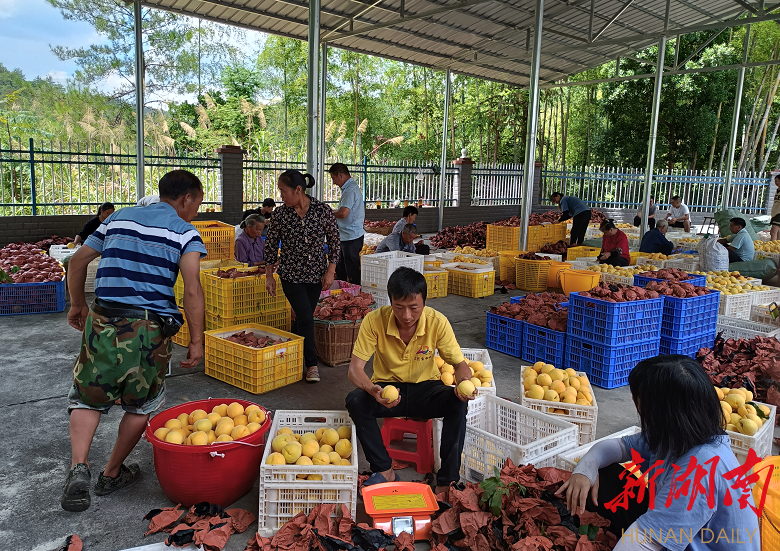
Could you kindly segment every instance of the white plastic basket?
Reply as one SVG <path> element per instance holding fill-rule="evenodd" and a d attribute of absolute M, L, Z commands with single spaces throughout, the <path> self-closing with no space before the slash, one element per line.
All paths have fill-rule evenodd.
<path fill-rule="evenodd" d="M 545 253 L 541 252 L 536 252 L 537 255 L 549 257 L 552 260 L 558 262 L 562 262 L 562 255 L 558 254 Z"/>
<path fill-rule="evenodd" d="M 699 270 L 699 259 L 691 257 L 683 257 L 681 258 L 675 258 L 671 260 L 666 261 L 665 268 L 676 268 L 689 273 L 695 271 Z"/>
<path fill-rule="evenodd" d="M 74 254 L 80 247 L 80 245 L 73 248 L 68 248 L 67 245 L 52 245 L 49 250 L 49 256 L 61 262 L 65 258 Z"/>
<path fill-rule="evenodd" d="M 462 352 L 467 361 L 479 361 L 483 363 L 485 369 L 491 372 L 493 376 L 490 382 L 490 387 L 480 387 L 478 390 L 478 395 L 492 394 L 494 397 L 497 393 L 495 378 L 495 373 L 493 370 L 492 362 L 487 349 L 479 349 L 461 348 L 461 352 Z M 438 350 L 436 350 L 435 355 L 438 356 Z"/>
<path fill-rule="evenodd" d="M 390 301 L 389 296 L 387 292 L 369 287 L 363 286 L 361 289 L 362 292 L 369 294 L 373 297 L 376 303 L 376 308 L 387 305 L 390 305 Z"/>
<path fill-rule="evenodd" d="M 753 305 L 751 308 L 751 313 L 750 320 L 759 323 L 767 325 L 772 325 L 780 327 L 780 318 L 774 319 L 772 317 L 768 305 Z"/>
<path fill-rule="evenodd" d="M 424 262 L 425 256 L 412 253 L 397 251 L 371 254 L 362 256 L 361 277 L 361 286 L 383 290 L 387 290 L 387 282 L 391 274 L 397 269 L 401 267 L 408 267 L 422 273 L 424 269 Z"/>
<path fill-rule="evenodd" d="M 735 318 L 727 317 L 718 315 L 716 331 L 725 339 L 733 338 L 738 339 L 742 338 L 749 339 L 759 336 L 769 338 L 773 337 L 780 340 L 780 328 L 775 325 L 768 325 L 751 321 L 747 319 Z"/>
<path fill-rule="evenodd" d="M 485 478 L 494 476 L 494 467 L 501 468 L 508 457 L 517 465 L 532 464 L 537 468 L 555 465 L 559 454 L 576 446 L 578 439 L 578 427 L 554 415 L 549 415 L 491 395 L 486 395 L 471 402 L 468 413 L 465 442 L 461 458 L 460 476 L 462 480 L 474 483 L 480 482 Z M 434 460 L 436 469 L 440 469 L 441 461 L 439 450 L 441 439 L 442 421 L 434 418 Z"/>
<path fill-rule="evenodd" d="M 573 449 L 559 455 L 557 459 L 557 467 L 564 470 L 573 471 L 576 466 L 578 461 L 591 449 L 594 444 L 610 439 L 616 438 L 620 438 L 641 432 L 641 428 L 636 426 L 632 426 L 628 428 Z"/>
<path fill-rule="evenodd" d="M 763 259 L 769 259 L 773 260 L 776 266 L 780 267 L 780 253 L 767 252 L 763 251 L 755 251 L 754 256 L 754 260 Z"/>
<path fill-rule="evenodd" d="M 572 404 L 557 403 L 544 400 L 529 399 L 524 396 L 522 385 L 520 395 L 521 405 L 540 412 L 549 414 L 574 424 L 578 426 L 579 432 L 579 439 L 578 444 L 583 445 L 595 440 L 597 424 L 598 410 L 598 406 L 591 386 L 591 395 L 593 395 L 593 405 L 587 406 Z M 552 412 L 557 409 L 569 411 L 567 414 L 556 414 Z M 577 372 L 577 376 L 586 376 L 585 372 Z"/>
<path fill-rule="evenodd" d="M 770 409 L 770 414 L 758 431 L 755 435 L 749 436 L 739 433 L 730 431 L 726 431 L 731 441 L 731 448 L 741 465 L 745 463 L 750 448 L 752 447 L 759 459 L 772 454 L 772 442 L 774 430 L 774 424 L 776 416 L 776 406 L 757 402 L 754 403 L 766 406 Z"/>
<path fill-rule="evenodd" d="M 763 291 L 752 291 L 748 293 L 753 299 L 752 305 L 756 305 L 769 304 L 773 302 L 776 302 L 780 303 L 780 287 L 771 287 L 771 289 Z"/>
<path fill-rule="evenodd" d="M 85 284 L 85 292 L 94 293 L 94 289 L 96 274 L 99 264 L 101 258 L 96 258 L 88 264 L 86 277 Z"/>
<path fill-rule="evenodd" d="M 613 283 L 627 285 L 632 286 L 634 281 L 633 276 L 622 276 L 614 274 L 602 273 L 601 272 L 600 281 L 604 283 Z"/>
<path fill-rule="evenodd" d="M 483 265 L 457 262 L 449 263 L 442 264 L 441 268 L 452 271 L 471 274 L 478 273 L 484 273 L 494 271 L 492 264 Z"/>
<path fill-rule="evenodd" d="M 753 299 L 749 293 L 745 293 L 733 295 L 725 295 L 720 292 L 719 307 L 719 316 L 731 318 L 736 318 L 749 319 L 751 306 L 753 305 Z"/>
<path fill-rule="evenodd" d="M 636 259 L 636 266 L 645 265 L 651 265 L 655 266 L 659 269 L 670 267 L 669 262 L 674 262 L 674 259 L 666 260 L 654 260 L 647 257 L 641 256 Z"/>
<path fill-rule="evenodd" d="M 634 237 L 628 236 L 627 240 L 629 245 L 629 251 L 638 251 L 640 246 L 641 246 L 641 239 L 637 237 Z"/>
<path fill-rule="evenodd" d="M 322 504 L 343 504 L 349 507 L 353 519 L 356 513 L 358 473 L 358 459 L 356 431 L 347 411 L 321 411 L 311 410 L 287 411 L 277 410 L 275 414 L 260 467 L 259 492 L 258 532 L 261 536 L 269 537 L 276 533 L 282 526 L 300 512 L 310 513 L 313 507 Z M 271 442 L 280 428 L 288 427 L 296 434 L 314 432 L 321 427 L 336 428 L 343 425 L 352 426 L 352 453 L 349 466 L 332 466 L 267 465 L 266 460 L 272 451 Z M 322 481 L 298 480 L 297 474 L 322 474 Z"/>

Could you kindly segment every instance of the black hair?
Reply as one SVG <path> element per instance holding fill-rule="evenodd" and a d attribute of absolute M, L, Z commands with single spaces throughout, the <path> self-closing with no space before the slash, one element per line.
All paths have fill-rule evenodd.
<path fill-rule="evenodd" d="M 346 164 L 338 162 L 330 166 L 329 170 L 329 174 L 333 175 L 340 174 L 344 174 L 348 176 L 351 176 L 350 172 Z"/>
<path fill-rule="evenodd" d="M 97 213 L 99 215 L 108 210 L 115 210 L 115 207 L 113 203 L 109 202 L 104 202 L 103 204 L 99 206 Z"/>
<path fill-rule="evenodd" d="M 672 462 L 678 459 L 694 447 L 713 442 L 715 437 L 724 434 L 725 418 L 715 389 L 704 370 L 693 358 L 681 355 L 664 355 L 643 360 L 630 371 L 628 380 L 633 399 L 639 413 L 642 431 L 652 452 L 656 458 Z"/>
<path fill-rule="evenodd" d="M 671 197 L 671 201 L 677 201 L 682 202 L 681 197 L 678 195 L 676 195 Z"/>
<path fill-rule="evenodd" d="M 203 191 L 201 183 L 197 176 L 187 170 L 177 169 L 167 173 L 159 180 L 159 194 L 161 198 L 175 200 L 188 194 L 196 196 Z"/>
<path fill-rule="evenodd" d="M 609 219 L 602 221 L 599 227 L 602 232 L 605 232 L 616 228 L 615 224 L 614 219 Z"/>
<path fill-rule="evenodd" d="M 730 219 L 730 222 L 741 227 L 741 228 L 745 228 L 747 224 L 744 218 L 739 217 L 735 217 Z"/>
<path fill-rule="evenodd" d="M 418 209 L 414 206 L 412 205 L 408 205 L 410 206 L 405 207 L 403 211 L 403 217 L 405 218 L 410 215 L 418 215 L 419 213 Z"/>
<path fill-rule="evenodd" d="M 267 221 L 263 216 L 259 214 L 253 213 L 248 216 L 240 223 L 239 227 L 244 230 L 248 226 L 253 227 L 257 224 L 263 224 Z"/>
<path fill-rule="evenodd" d="M 265 198 L 262 204 L 262 207 L 270 207 L 272 208 L 276 206 L 276 204 L 273 198 Z"/>
<path fill-rule="evenodd" d="M 407 267 L 400 267 L 393 272 L 388 281 L 387 286 L 387 292 L 391 301 L 414 297 L 416 295 L 421 295 L 424 304 L 427 297 L 427 283 L 422 273 Z"/>
<path fill-rule="evenodd" d="M 559 197 L 563 197 L 562 193 L 558 192 L 555 192 L 550 195 L 550 201 L 554 202 L 555 198 Z"/>
<path fill-rule="evenodd" d="M 290 169 L 282 173 L 279 177 L 279 183 L 284 185 L 290 189 L 294 189 L 300 186 L 305 191 L 306 189 L 313 188 L 315 184 L 315 179 L 310 173 L 302 174 L 299 170 Z"/>
<path fill-rule="evenodd" d="M 251 209 L 245 210 L 242 216 L 242 221 L 246 220 L 247 217 L 254 214 L 260 214 L 260 210 L 259 208 L 257 209 Z"/>

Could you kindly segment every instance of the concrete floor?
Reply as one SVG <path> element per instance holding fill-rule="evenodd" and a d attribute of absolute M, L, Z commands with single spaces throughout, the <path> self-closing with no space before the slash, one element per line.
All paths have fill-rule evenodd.
<path fill-rule="evenodd" d="M 60 547 L 66 536 L 75 533 L 81 537 L 86 551 L 117 551 L 164 541 L 164 534 L 142 537 L 149 523 L 142 518 L 150 509 L 171 506 L 155 479 L 151 445 L 142 439 L 128 460 L 141 464 L 143 475 L 138 483 L 113 495 L 102 497 L 93 496 L 90 509 L 82 514 L 62 511 L 59 502 L 62 486 L 70 464 L 70 450 L 66 396 L 71 382 L 71 370 L 80 344 L 80 334 L 67 325 L 66 313 L 0 318 L 0 345 L 6 352 L 5 383 L 0 384 L 0 414 L 5 418 L 4 465 L 0 478 L 0 535 L 7 550 L 51 551 Z M 344 410 L 344 397 L 353 388 L 347 378 L 347 366 L 331 367 L 320 365 L 322 382 L 312 385 L 302 382 L 259 396 L 251 395 L 204 375 L 203 365 L 186 371 L 178 367 L 178 362 L 185 357 L 185 348 L 174 346 L 174 367 L 172 376 L 168 378 L 166 407 L 209 397 L 241 398 L 255 401 L 269 409 L 307 409 Z M 450 319 L 461 347 L 485 348 L 485 312 L 489 307 L 509 300 L 509 295 L 522 293 L 514 291 L 507 295 L 497 293 L 490 297 L 475 299 L 453 296 L 428 301 L 428 305 L 439 310 Z M 594 388 L 599 410 L 597 436 L 601 437 L 639 423 L 627 386 L 610 391 Z M 518 401 L 523 362 L 507 355 L 490 350 L 499 396 Z M 110 454 L 122 410 L 115 407 L 99 426 L 90 455 L 94 483 Z M 258 487 L 254 488 L 233 505 L 256 513 L 258 508 Z M 246 533 L 232 536 L 225 550 L 242 551 L 256 526 L 252 525 Z M 410 468 L 401 472 L 404 480 L 421 480 L 421 476 Z M 361 455 L 360 472 L 369 469 Z M 359 520 L 367 520 L 359 505 Z"/>

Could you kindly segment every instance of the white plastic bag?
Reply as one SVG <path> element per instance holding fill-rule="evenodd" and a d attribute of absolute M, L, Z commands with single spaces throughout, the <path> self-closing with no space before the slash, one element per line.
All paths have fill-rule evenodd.
<path fill-rule="evenodd" d="M 727 249 L 720 244 L 717 237 L 711 237 L 700 240 L 697 249 L 699 254 L 700 268 L 701 271 L 728 271 L 729 267 L 729 258 Z"/>

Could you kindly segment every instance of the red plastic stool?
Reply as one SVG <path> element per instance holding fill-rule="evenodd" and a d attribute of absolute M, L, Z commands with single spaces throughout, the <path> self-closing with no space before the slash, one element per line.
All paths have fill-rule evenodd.
<path fill-rule="evenodd" d="M 383 442 L 391 458 L 396 460 L 415 464 L 417 472 L 421 474 L 426 474 L 433 471 L 432 420 L 417 420 L 401 418 L 385 418 L 381 430 Z M 404 433 L 416 434 L 417 440 L 417 446 L 416 451 L 412 452 L 389 447 L 393 441 L 403 440 Z"/>

